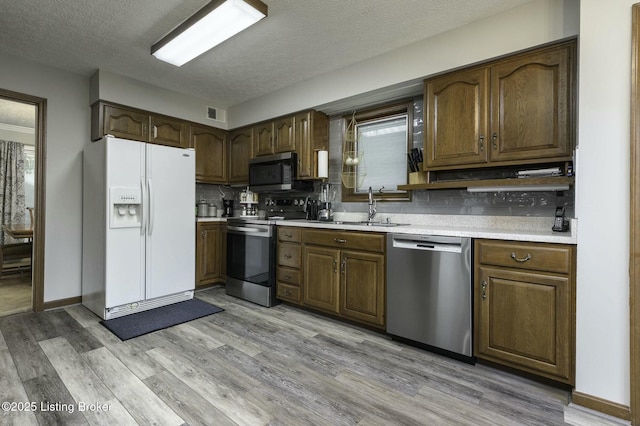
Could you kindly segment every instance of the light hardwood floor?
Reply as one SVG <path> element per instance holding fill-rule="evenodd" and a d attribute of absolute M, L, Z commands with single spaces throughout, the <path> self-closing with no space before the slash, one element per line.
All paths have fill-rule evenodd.
<path fill-rule="evenodd" d="M 31 276 L 27 273 L 4 276 L 0 281 L 0 317 L 18 313 L 27 312 L 32 310 L 32 291 Z"/>
<path fill-rule="evenodd" d="M 0 410 L 0 424 L 182 425 L 356 425 L 591 425 L 620 424 L 613 420 L 567 406 L 568 391 L 551 387 L 482 365 L 469 365 L 389 340 L 384 336 L 283 305 L 268 309 L 230 297 L 220 287 L 198 292 L 196 297 L 224 308 L 224 312 L 123 342 L 99 324 L 99 318 L 80 305 L 37 314 L 29 313 L 0 318 L 0 402 L 15 402 L 16 411 Z M 31 403 L 32 412 L 22 409 L 24 403 Z"/>

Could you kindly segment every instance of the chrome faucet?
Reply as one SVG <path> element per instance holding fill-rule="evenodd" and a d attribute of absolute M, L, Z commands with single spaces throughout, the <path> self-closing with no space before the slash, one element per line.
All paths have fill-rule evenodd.
<path fill-rule="evenodd" d="M 373 192 L 371 187 L 369 187 L 368 194 L 368 204 L 369 208 L 368 217 L 368 221 L 371 222 L 375 216 L 377 212 L 376 207 L 376 200 L 374 200 L 373 196 Z"/>

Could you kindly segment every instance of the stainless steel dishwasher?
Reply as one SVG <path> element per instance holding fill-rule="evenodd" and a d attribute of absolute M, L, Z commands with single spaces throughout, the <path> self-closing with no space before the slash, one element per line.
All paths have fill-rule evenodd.
<path fill-rule="evenodd" d="M 471 239 L 467 238 L 405 234 L 392 234 L 387 237 L 387 274 L 386 293 L 387 315 L 387 332 L 394 336 L 421 343 L 444 351 L 472 363 L 472 296 Z"/>

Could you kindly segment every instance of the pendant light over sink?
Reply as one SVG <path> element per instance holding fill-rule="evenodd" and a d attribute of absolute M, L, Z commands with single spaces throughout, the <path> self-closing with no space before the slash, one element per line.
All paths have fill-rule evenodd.
<path fill-rule="evenodd" d="M 151 47 L 151 54 L 161 60 L 177 66 L 181 66 L 200 55 L 266 17 L 268 8 L 261 0 L 213 0 L 189 18 Z"/>

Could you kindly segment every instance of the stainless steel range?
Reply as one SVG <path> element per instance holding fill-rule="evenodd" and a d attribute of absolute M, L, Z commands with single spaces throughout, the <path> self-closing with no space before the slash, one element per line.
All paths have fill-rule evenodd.
<path fill-rule="evenodd" d="M 266 198 L 261 209 L 266 211 L 267 215 L 266 219 L 235 217 L 227 219 L 227 272 L 226 293 L 233 296 L 267 307 L 273 306 L 279 303 L 276 297 L 276 282 L 275 278 L 276 264 L 276 225 L 277 220 L 300 219 L 305 219 L 305 208 L 308 198 L 306 194 L 301 196 L 275 196 Z"/>

